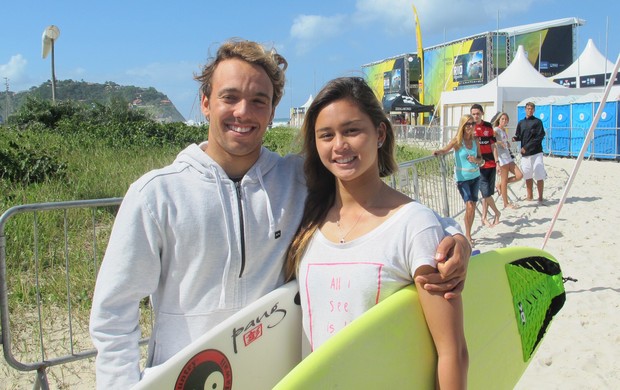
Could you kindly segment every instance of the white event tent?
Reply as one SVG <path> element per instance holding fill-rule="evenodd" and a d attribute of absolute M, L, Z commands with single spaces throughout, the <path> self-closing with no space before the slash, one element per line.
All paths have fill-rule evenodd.
<path fill-rule="evenodd" d="M 592 39 L 589 39 L 584 50 L 575 62 L 563 71 L 548 78 L 559 84 L 579 88 L 588 84 L 585 82 L 580 82 L 580 78 L 587 78 L 596 75 L 601 75 L 613 72 L 614 64 L 605 57 L 596 47 Z"/>
<path fill-rule="evenodd" d="M 298 107 L 291 108 L 290 117 L 290 126 L 299 128 L 302 126 L 305 115 L 307 110 L 314 99 L 312 95 L 310 95 L 306 102 L 302 105 Z"/>
<path fill-rule="evenodd" d="M 475 103 L 481 104 L 485 113 L 485 119 L 489 120 L 496 112 L 501 111 L 507 112 L 511 119 L 510 127 L 516 126 L 517 120 L 517 105 L 524 99 L 534 96 L 542 97 L 551 95 L 562 96 L 580 94 L 584 94 L 593 90 L 586 90 L 582 92 L 578 89 L 564 87 L 548 79 L 539 73 L 529 62 L 523 46 L 520 45 L 512 62 L 498 77 L 481 87 L 454 91 L 442 92 L 440 100 L 441 126 L 457 126 L 461 116 L 469 113 L 471 105 Z"/>

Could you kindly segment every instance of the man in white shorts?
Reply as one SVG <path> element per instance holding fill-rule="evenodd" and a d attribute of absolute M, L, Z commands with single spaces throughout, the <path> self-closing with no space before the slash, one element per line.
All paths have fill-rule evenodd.
<path fill-rule="evenodd" d="M 518 123 L 513 141 L 521 141 L 521 167 L 526 183 L 527 195 L 526 200 L 534 200 L 533 195 L 533 183 L 535 180 L 538 192 L 538 202 L 542 204 L 543 200 L 544 181 L 546 178 L 546 172 L 544 167 L 542 143 L 545 133 L 542 121 L 534 116 L 535 106 L 534 102 L 528 102 L 525 107 L 526 117 Z"/>

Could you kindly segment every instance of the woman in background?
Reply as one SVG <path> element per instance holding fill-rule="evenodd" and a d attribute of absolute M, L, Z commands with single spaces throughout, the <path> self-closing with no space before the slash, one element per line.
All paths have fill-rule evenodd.
<path fill-rule="evenodd" d="M 319 93 L 308 109 L 302 129 L 304 140 L 305 165 L 308 193 L 301 225 L 288 251 L 287 266 L 289 277 L 297 276 L 300 286 L 304 330 L 313 350 L 360 315 L 394 292 L 414 282 L 416 276 L 436 272 L 435 249 L 445 233 L 434 212 L 384 183 L 381 178 L 392 174 L 398 168 L 394 158 L 394 135 L 392 127 L 373 92 L 363 79 L 346 77 L 330 81 Z M 425 290 L 416 282 L 421 305 L 438 353 L 437 378 L 441 389 L 462 389 L 466 387 L 468 357 L 463 328 L 462 300 L 460 296 L 449 300 L 438 294 Z"/>
<path fill-rule="evenodd" d="M 497 141 L 496 144 L 498 160 L 497 162 L 500 167 L 500 182 L 496 188 L 502 197 L 504 208 L 516 209 L 519 206 L 509 202 L 507 191 L 508 184 L 516 182 L 522 179 L 523 175 L 519 167 L 515 164 L 513 156 L 510 150 L 510 146 L 507 133 L 507 126 L 509 122 L 509 115 L 502 111 L 493 122 L 495 136 Z M 514 174 L 509 177 L 509 173 Z"/>
<path fill-rule="evenodd" d="M 444 147 L 433 152 L 433 155 L 442 155 L 454 150 L 455 154 L 455 178 L 459 192 L 465 203 L 465 215 L 464 219 L 466 236 L 473 245 L 474 241 L 471 236 L 471 230 L 475 216 L 476 204 L 478 200 L 480 173 L 479 167 L 484 163 L 481 153 L 480 147 L 477 140 L 474 136 L 474 126 L 475 122 L 473 116 L 469 115 L 463 115 L 460 120 L 456 136 Z"/>

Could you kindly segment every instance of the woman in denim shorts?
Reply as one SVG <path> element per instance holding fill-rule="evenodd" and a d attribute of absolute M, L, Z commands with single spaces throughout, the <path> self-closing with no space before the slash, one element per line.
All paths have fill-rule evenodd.
<path fill-rule="evenodd" d="M 474 135 L 474 118 L 470 115 L 465 115 L 461 117 L 458 130 L 456 135 L 444 148 L 434 151 L 432 155 L 442 155 L 454 150 L 455 154 L 455 178 L 459 192 L 465 202 L 466 210 L 464 219 L 466 236 L 473 246 L 474 242 L 471 236 L 471 230 L 475 214 L 475 206 L 478 200 L 480 173 L 479 166 L 485 162 L 481 155 L 480 147 Z"/>

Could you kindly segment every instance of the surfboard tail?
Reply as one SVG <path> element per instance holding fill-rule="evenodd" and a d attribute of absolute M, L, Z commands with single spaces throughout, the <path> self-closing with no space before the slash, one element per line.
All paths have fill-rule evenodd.
<path fill-rule="evenodd" d="M 513 297 L 513 304 L 522 346 L 523 362 L 529 361 L 539 345 L 547 330 L 554 316 L 560 311 L 566 299 L 560 265 L 553 259 L 541 256 L 533 256 L 516 260 L 506 264 L 506 272 Z"/>

